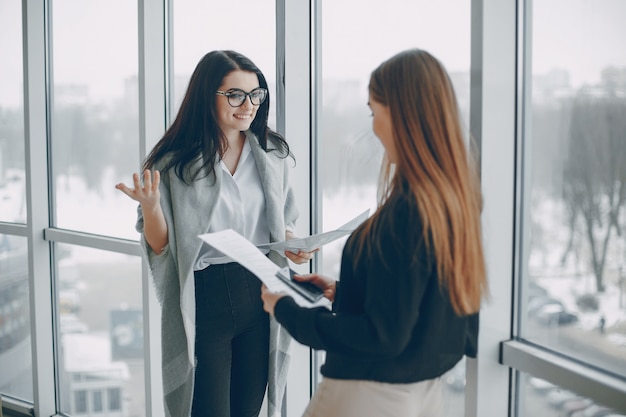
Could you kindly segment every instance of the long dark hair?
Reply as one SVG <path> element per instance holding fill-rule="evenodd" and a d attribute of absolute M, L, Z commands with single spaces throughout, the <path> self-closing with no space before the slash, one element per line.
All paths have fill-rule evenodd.
<path fill-rule="evenodd" d="M 184 97 L 174 121 L 144 161 L 143 169 L 150 169 L 165 156 L 169 156 L 167 163 L 161 169 L 162 173 L 174 168 L 177 176 L 186 183 L 192 183 L 196 178 L 213 174 L 216 155 L 222 158 L 228 147 L 227 140 L 217 123 L 216 106 L 216 92 L 226 76 L 234 70 L 240 70 L 256 73 L 261 88 L 269 89 L 266 80 L 260 69 L 249 59 L 239 53 L 227 49 L 208 52 L 198 63 L 191 77 Z M 250 128 L 257 137 L 262 148 L 267 152 L 271 150 L 279 152 L 282 158 L 290 155 L 289 146 L 282 136 L 268 127 L 268 117 L 270 105 L 270 94 L 260 106 Z M 203 161 L 198 170 L 191 171 L 192 165 L 198 160 Z M 274 148 L 268 149 L 268 139 L 274 144 Z"/>
<path fill-rule="evenodd" d="M 460 315 L 475 313 L 479 310 L 482 299 L 488 295 L 488 288 L 482 242 L 480 217 L 482 202 L 476 164 L 465 143 L 454 89 L 445 68 L 435 57 L 423 50 L 411 49 L 397 54 L 381 64 L 371 75 L 369 89 L 371 99 L 389 108 L 390 112 L 397 160 L 392 168 L 387 158 L 384 166 L 380 207 L 393 204 L 401 193 L 416 203 L 423 226 L 424 241 L 434 255 L 441 285 L 448 290 L 453 308 Z M 378 250 L 380 227 L 387 219 L 382 218 L 385 211 L 379 209 L 362 227 L 359 244 L 361 249 Z"/>

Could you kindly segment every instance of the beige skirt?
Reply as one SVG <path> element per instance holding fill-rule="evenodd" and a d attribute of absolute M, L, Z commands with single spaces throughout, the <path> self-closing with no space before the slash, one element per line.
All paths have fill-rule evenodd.
<path fill-rule="evenodd" d="M 344 380 L 323 378 L 302 417 L 438 417 L 444 415 L 443 395 L 441 378 L 434 379 L 407 384 L 396 384 L 362 380 Z"/>

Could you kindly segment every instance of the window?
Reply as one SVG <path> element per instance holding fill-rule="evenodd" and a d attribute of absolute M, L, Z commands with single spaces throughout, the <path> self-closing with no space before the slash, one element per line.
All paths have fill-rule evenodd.
<path fill-rule="evenodd" d="M 377 7 L 379 2 L 357 1 L 323 2 L 321 23 L 322 35 L 321 102 L 319 108 L 319 164 L 317 169 L 321 190 L 323 225 L 324 232 L 338 227 L 368 208 L 371 216 L 376 209 L 377 200 L 376 189 L 384 149 L 373 133 L 368 102 L 368 85 L 370 73 L 383 61 L 400 51 L 410 48 L 426 49 L 442 60 L 451 76 L 467 128 L 469 128 L 470 2 L 455 0 L 448 0 L 441 2 L 392 0 L 385 3 L 385 8 Z M 447 416 L 464 416 L 465 362 L 461 362 L 443 378 L 446 389 Z M 338 278 L 344 238 L 325 246 L 322 251 L 322 273 Z M 318 352 L 318 366 L 324 362 L 322 352 Z M 356 22 L 347 28 L 345 22 Z M 454 38 L 448 35 L 454 31 Z"/>
<path fill-rule="evenodd" d="M 59 309 L 60 370 L 61 390 L 64 394 L 86 390 L 100 392 L 112 386 L 119 387 L 108 390 L 108 405 L 117 404 L 115 409 L 120 409 L 122 391 L 130 399 L 129 410 L 136 416 L 145 415 L 145 407 L 143 345 L 141 261 L 139 257 L 124 255 L 72 245 L 57 244 L 57 252 L 62 254 L 57 264 L 59 288 L 57 296 Z M 67 405 L 62 403 L 61 410 L 68 410 Z M 71 376 L 81 374 L 80 379 Z"/>
<path fill-rule="evenodd" d="M 618 411 L 599 403 L 592 399 L 528 374 L 522 372 L 521 376 L 520 393 L 520 402 L 519 406 L 522 411 L 522 415 L 532 416 L 553 417 L 560 417 L 564 416 L 571 417 L 619 417 L 625 415 Z"/>
<path fill-rule="evenodd" d="M 626 373 L 626 298 L 626 233 L 626 117 L 626 53 L 621 42 L 626 33 L 618 17 L 626 15 L 626 4 L 619 1 L 604 0 L 594 2 L 574 1 L 532 2 L 532 68 L 527 80 L 530 84 L 526 134 L 524 138 L 526 165 L 523 200 L 525 205 L 523 221 L 526 225 L 523 244 L 521 321 L 520 335 L 525 339 L 623 377 Z"/>
<path fill-rule="evenodd" d="M 462 361 L 444 377 L 449 416 L 562 416 L 592 400 L 595 407 L 615 407 L 597 384 L 571 395 L 582 396 L 554 407 L 569 391 L 566 380 L 547 382 L 569 365 L 626 382 L 626 259 L 625 144 L 626 50 L 623 46 L 626 3 L 621 0 L 485 1 L 444 0 L 439 2 L 390 0 L 386 2 L 359 1 L 244 0 L 238 3 L 195 0 L 152 2 L 58 0 L 43 2 L 0 0 L 0 274 L 0 391 L 4 407 L 19 415 L 100 414 L 162 417 L 157 331 L 145 336 L 142 328 L 158 329 L 157 306 L 142 281 L 142 263 L 134 229 L 136 204 L 114 188 L 115 182 L 128 182 L 151 146 L 174 116 L 193 70 L 201 56 L 213 49 L 235 49 L 250 57 L 266 75 L 272 99 L 270 125 L 283 124 L 297 157 L 298 202 L 302 212 L 321 213 L 315 222 L 303 215 L 297 227 L 330 230 L 376 204 L 376 183 L 383 149 L 372 134 L 366 101 L 368 75 L 382 60 L 407 47 L 423 47 L 438 56 L 450 72 L 465 120 L 469 120 L 470 50 L 472 65 L 472 92 L 486 92 L 471 103 L 478 117 L 483 159 L 483 186 L 488 189 L 486 212 L 492 287 L 499 287 L 482 320 L 480 359 Z M 289 414 L 301 412 L 308 398 L 309 349 L 291 364 L 288 398 Z M 343 240 L 323 248 L 320 272 L 337 276 Z M 509 359 L 511 344 L 503 343 L 504 365 L 496 363 L 497 345 L 512 334 L 527 349 L 524 363 Z M 511 309 L 511 270 L 520 278 Z M 144 358 L 144 335 L 148 343 L 156 358 Z M 520 93 L 519 120 L 515 116 L 513 94 Z M 45 323 L 53 313 L 55 337 Z M 516 56 L 515 45 L 522 38 L 525 50 Z M 318 352 L 312 370 L 317 371 L 323 359 Z M 516 313 L 512 332 L 508 314 Z M 516 71 L 524 84 L 516 89 Z M 515 369 L 509 386 L 509 366 Z M 140 61 L 149 69 L 141 75 Z"/>
<path fill-rule="evenodd" d="M 136 203 L 113 187 L 118 182 L 131 182 L 131 173 L 139 171 L 138 77 L 137 5 L 123 0 L 106 1 L 53 1 L 52 25 L 53 100 L 52 125 L 52 174 L 54 181 L 55 227 L 110 236 L 138 239 L 133 227 L 136 214 Z"/>
<path fill-rule="evenodd" d="M 24 123 L 24 112 L 22 42 L 22 3 L 18 0 L 8 0 L 0 2 L 0 53 L 2 60 L 0 82 L 0 163 L 0 222 L 14 223 L 14 229 L 0 227 L 0 370 L 0 392 L 27 401 L 33 401 L 33 390 L 29 302 L 30 295 L 27 240 L 23 237 L 14 235 L 27 222 Z"/>
<path fill-rule="evenodd" d="M 88 408 L 87 397 L 88 392 L 84 390 L 80 390 L 75 392 L 74 393 L 74 408 L 73 412 L 80 414 L 84 414 L 88 412 Z"/>
<path fill-rule="evenodd" d="M 518 370 L 514 375 L 519 400 L 516 404 L 516 416 L 535 416 L 542 403 L 535 400 L 546 381 L 561 386 L 551 394 L 557 398 L 574 394 L 605 407 L 618 407 L 623 414 L 626 368 L 622 325 L 624 321 L 622 267 L 625 257 L 624 224 L 626 220 L 624 205 L 626 142 L 626 125 L 623 121 L 626 93 L 625 85 L 626 55 L 618 40 L 625 35 L 617 17 L 626 14 L 626 5 L 618 1 L 605 0 L 598 2 L 527 2 L 523 4 L 524 32 L 517 38 L 523 40 L 521 83 L 519 136 L 520 164 L 517 169 L 519 192 L 521 199 L 519 245 L 519 292 L 517 315 L 513 335 L 517 339 L 503 343 L 501 352 L 504 363 Z M 593 408 L 572 415 L 599 415 Z M 558 404 L 554 408 L 562 415 L 571 415 Z"/>
<path fill-rule="evenodd" d="M 96 413 L 100 413 L 104 411 L 103 402 L 103 391 L 99 390 L 92 392 L 92 411 Z"/>
<path fill-rule="evenodd" d="M 29 303 L 27 248 L 26 239 L 19 237 L 0 234 L 0 370 L 0 391 L 24 400 L 33 400 L 31 347 Z"/>
<path fill-rule="evenodd" d="M 213 50 L 234 50 L 245 55 L 255 63 L 263 73 L 268 83 L 271 101 L 269 122 L 271 126 L 275 126 L 276 103 L 276 8 L 274 0 L 246 0 L 235 2 L 209 2 L 197 0 L 178 0 L 173 3 L 173 84 L 172 119 L 174 118 L 187 88 L 188 81 L 196 65 L 205 54 Z"/>
<path fill-rule="evenodd" d="M 111 411 L 118 411 L 122 409 L 121 396 L 121 392 L 119 388 L 110 388 L 107 390 L 108 400 L 108 410 Z"/>

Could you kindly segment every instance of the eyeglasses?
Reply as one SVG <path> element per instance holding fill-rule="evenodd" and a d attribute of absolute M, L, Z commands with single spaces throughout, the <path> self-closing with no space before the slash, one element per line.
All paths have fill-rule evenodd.
<path fill-rule="evenodd" d="M 257 106 L 263 103 L 267 97 L 267 89 L 258 87 L 249 92 L 246 92 L 240 89 L 231 89 L 226 92 L 217 90 L 215 94 L 226 96 L 231 107 L 239 107 L 243 105 L 247 97 L 250 97 L 250 100 L 253 105 Z"/>

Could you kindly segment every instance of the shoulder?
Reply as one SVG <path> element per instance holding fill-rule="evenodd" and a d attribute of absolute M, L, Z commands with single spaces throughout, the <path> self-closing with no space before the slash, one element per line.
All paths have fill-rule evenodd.
<path fill-rule="evenodd" d="M 403 193 L 398 193 L 390 197 L 381 210 L 381 222 L 385 225 L 384 229 L 395 235 L 399 235 L 414 234 L 416 230 L 422 231 L 423 225 L 421 216 L 415 198 L 411 195 Z"/>
<path fill-rule="evenodd" d="M 151 167 L 152 170 L 158 170 L 162 172 L 170 166 L 174 158 L 173 154 L 171 152 L 164 155 L 155 161 L 154 162 Z"/>
<path fill-rule="evenodd" d="M 391 252 L 401 257 L 411 257 L 416 253 L 424 249 L 424 229 L 422 219 L 419 213 L 416 202 L 409 196 L 405 195 L 393 196 L 381 210 L 381 214 L 379 218 L 378 233 L 378 239 L 383 243 L 383 250 L 387 253 Z"/>
<path fill-rule="evenodd" d="M 267 144 L 267 149 L 263 149 L 257 136 L 250 130 L 245 133 L 256 160 L 263 159 L 272 165 L 279 167 L 285 167 L 289 158 L 288 149 L 286 150 L 280 146 L 278 139 L 274 138 L 270 135 Z"/>

